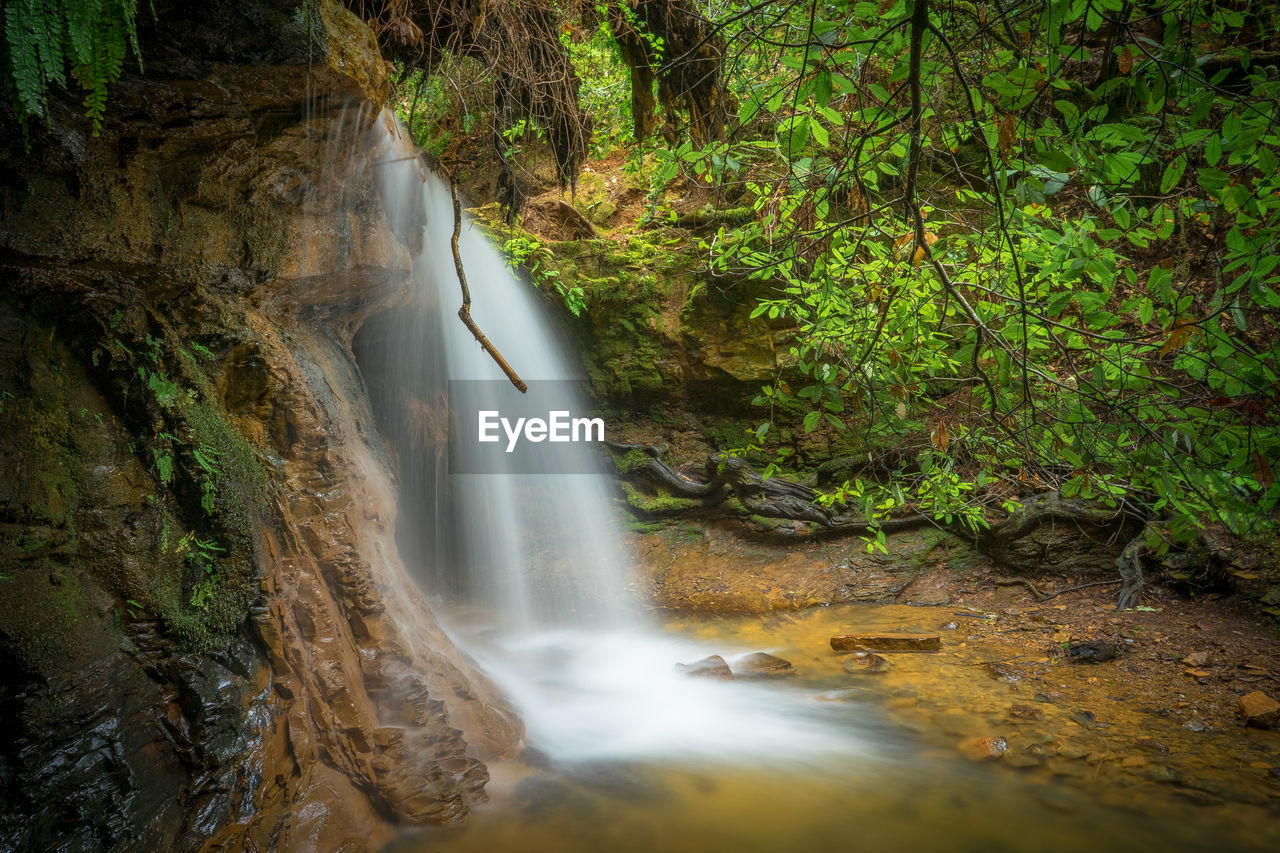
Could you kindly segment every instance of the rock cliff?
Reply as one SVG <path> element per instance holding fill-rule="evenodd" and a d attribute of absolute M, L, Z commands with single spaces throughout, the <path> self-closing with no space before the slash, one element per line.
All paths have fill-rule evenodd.
<path fill-rule="evenodd" d="M 451 823 L 463 819 L 488 780 L 483 760 L 518 750 L 522 729 L 497 692 L 452 645 L 408 579 L 395 548 L 396 490 L 349 344 L 366 316 L 403 302 L 414 241 L 388 227 L 361 142 L 387 91 L 385 67 L 369 30 L 337 4 L 258 1 L 157 5 L 157 17 L 142 27 L 146 73 L 128 74 L 112 92 L 113 110 L 96 138 L 74 103 L 53 103 L 49 124 L 21 133 L 11 115 L 0 115 L 0 610 L 0 711 L 9 734 L 0 746 L 0 849 L 373 849 L 399 824 Z"/>

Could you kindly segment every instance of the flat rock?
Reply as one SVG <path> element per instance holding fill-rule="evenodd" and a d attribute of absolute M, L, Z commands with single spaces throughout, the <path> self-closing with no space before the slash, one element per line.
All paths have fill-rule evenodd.
<path fill-rule="evenodd" d="M 734 676 L 731 669 L 723 657 L 719 655 L 712 655 L 690 664 L 677 663 L 675 667 L 676 671 L 692 677 L 732 680 Z"/>
<path fill-rule="evenodd" d="M 942 637 L 938 634 L 883 633 L 854 633 L 833 636 L 830 641 L 831 649 L 838 651 L 853 651 L 868 650 L 880 652 L 935 652 L 940 650 Z"/>
<path fill-rule="evenodd" d="M 1280 719 L 1280 703 L 1267 694 L 1260 691 L 1254 691 L 1241 697 L 1239 701 L 1241 712 L 1246 725 L 1262 728 L 1273 728 Z"/>
<path fill-rule="evenodd" d="M 1187 655 L 1183 660 L 1189 667 L 1196 668 L 1205 666 L 1208 662 L 1210 654 L 1206 651 L 1199 651 Z"/>
<path fill-rule="evenodd" d="M 793 665 L 788 661 L 773 655 L 762 652 L 757 652 L 746 655 L 735 662 L 732 673 L 737 677 L 744 678 L 772 678 L 792 676 L 796 673 Z"/>

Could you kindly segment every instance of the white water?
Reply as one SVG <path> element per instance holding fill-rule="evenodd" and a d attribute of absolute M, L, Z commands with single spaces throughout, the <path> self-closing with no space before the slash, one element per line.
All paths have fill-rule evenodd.
<path fill-rule="evenodd" d="M 466 618 L 447 607 L 438 608 L 457 639 L 514 701 L 527 727 L 530 744 L 555 761 L 661 759 L 736 762 L 828 761 L 837 754 L 869 754 L 870 748 L 847 724 L 849 705 L 839 712 L 785 686 L 710 681 L 677 674 L 675 663 L 751 650 L 711 649 L 666 635 L 638 614 L 639 604 L 625 596 L 629 567 L 620 550 L 616 519 L 611 515 L 612 485 L 604 475 L 539 474 L 526 468 L 499 475 L 450 475 L 442 445 L 430 463 L 435 500 L 420 519 L 401 517 L 398 524 L 433 529 L 436 568 L 457 560 L 465 566 Z M 450 245 L 454 214 L 447 184 L 427 172 L 403 131 L 388 118 L 377 123 L 377 173 L 390 218 L 402 228 L 425 222 L 421 253 L 415 260 L 414 277 L 429 319 L 393 371 L 429 373 L 408 381 L 432 402 L 442 399 L 447 379 L 504 379 L 456 316 L 461 296 Z M 536 293 L 514 277 L 480 230 L 466 221 L 459 248 L 472 294 L 473 319 L 525 380 L 568 380 L 577 376 Z M 577 400 L 574 411 L 586 410 L 585 401 Z"/>

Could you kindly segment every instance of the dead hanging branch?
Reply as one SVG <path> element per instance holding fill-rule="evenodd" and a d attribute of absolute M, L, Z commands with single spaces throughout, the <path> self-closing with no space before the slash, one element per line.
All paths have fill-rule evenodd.
<path fill-rule="evenodd" d="M 521 393 L 527 392 L 527 385 L 483 333 L 470 315 L 471 297 L 459 248 L 459 241 L 462 221 L 461 208 L 457 192 L 456 183 L 450 175 L 450 187 L 454 221 L 451 239 L 451 248 L 457 274 L 463 297 L 463 302 L 458 312 L 458 316 L 477 341 Z"/>

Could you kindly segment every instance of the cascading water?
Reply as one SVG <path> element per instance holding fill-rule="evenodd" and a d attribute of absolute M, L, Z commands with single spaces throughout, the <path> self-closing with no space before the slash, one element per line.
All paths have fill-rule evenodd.
<path fill-rule="evenodd" d="M 782 743 L 790 756 L 866 749 L 857 739 L 833 734 L 798 693 L 701 681 L 676 673 L 675 664 L 719 651 L 660 633 L 639 615 L 640 606 L 626 596 L 627 564 L 620 551 L 607 476 L 540 472 L 536 454 L 499 474 L 457 474 L 450 469 L 467 469 L 468 442 L 455 443 L 452 462 L 446 444 L 449 381 L 470 380 L 479 395 L 495 395 L 485 407 L 500 410 L 512 389 L 455 314 L 462 299 L 452 252 L 453 207 L 448 185 L 426 170 L 406 135 L 389 115 L 376 124 L 376 172 L 392 225 L 411 246 L 421 247 L 414 264 L 417 303 L 398 316 L 387 336 L 401 342 L 382 366 L 369 370 L 369 381 L 398 389 L 389 430 L 400 452 L 406 490 L 424 497 L 402 502 L 400 525 L 410 558 L 429 563 L 427 587 L 452 592 L 453 633 L 514 700 L 526 723 L 531 744 L 554 759 L 643 758 L 666 754 L 734 759 L 777 755 Z M 465 221 L 458 245 L 473 299 L 471 313 L 482 330 L 523 378 L 537 384 L 578 377 L 537 293 L 515 278 L 483 234 Z M 586 411 L 586 402 L 571 395 L 561 403 L 576 412 Z"/>

